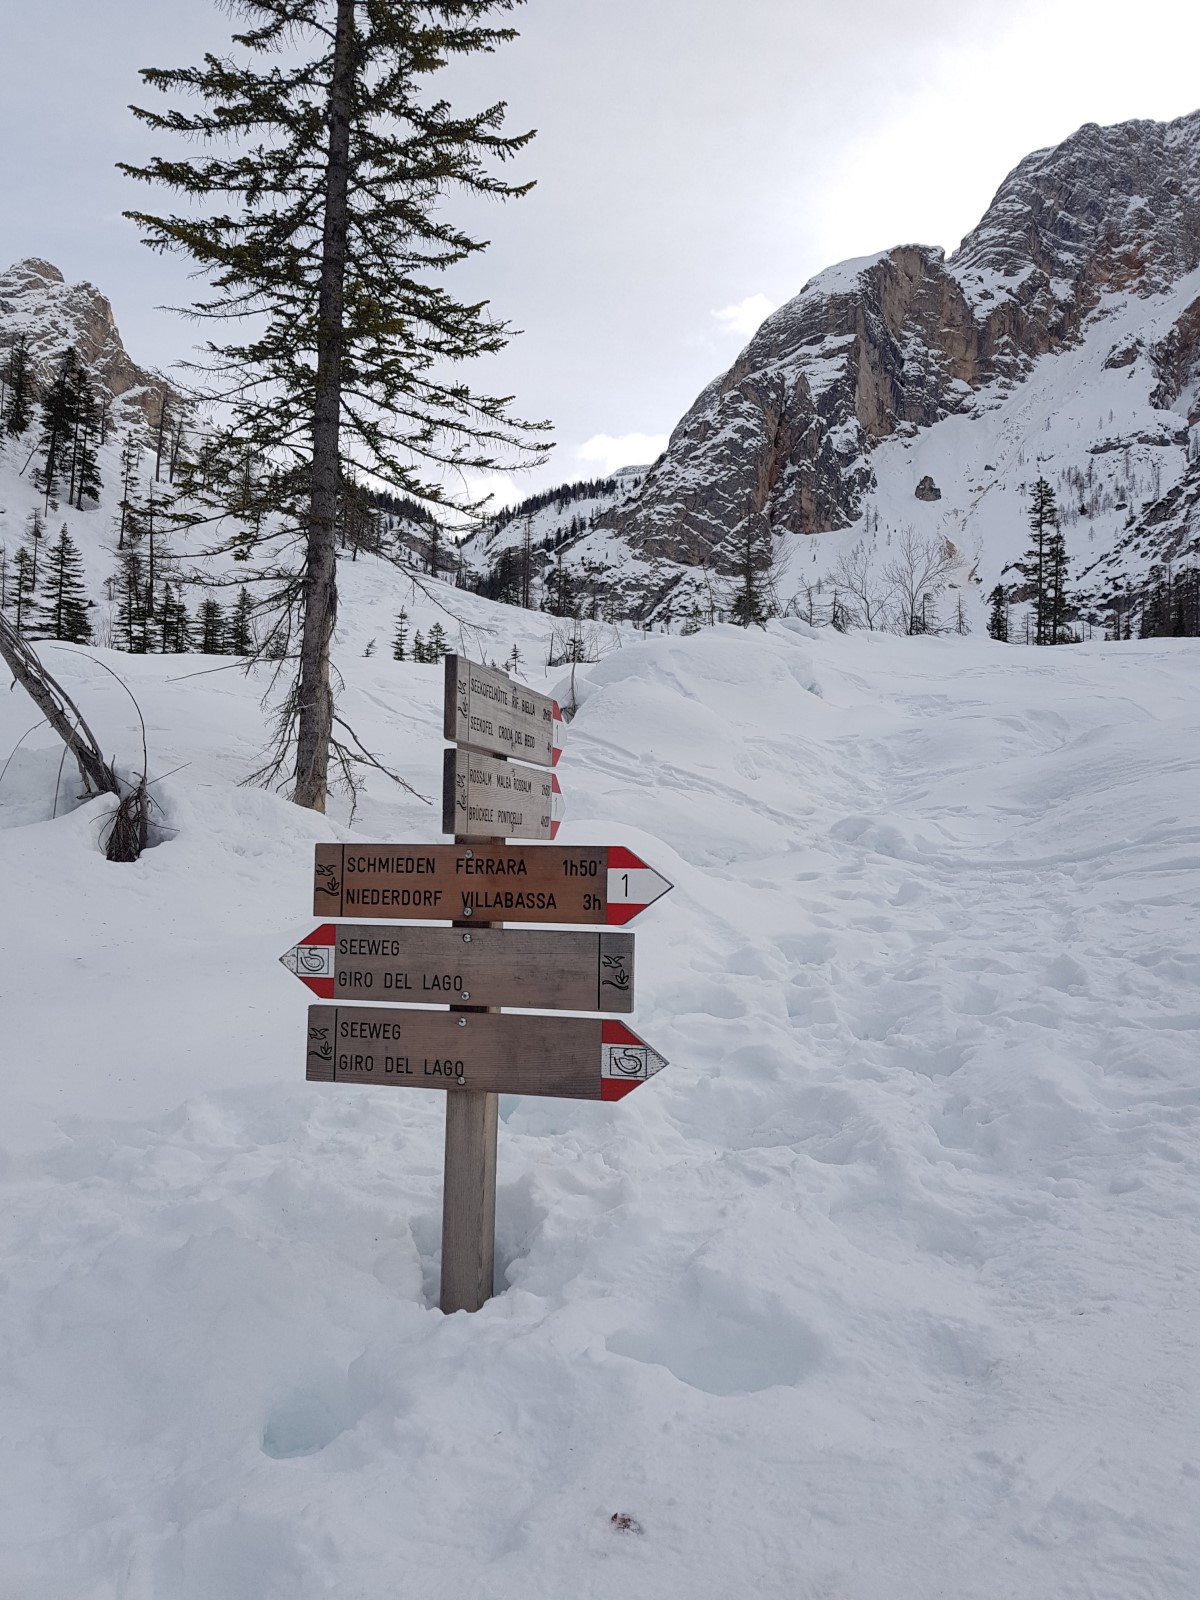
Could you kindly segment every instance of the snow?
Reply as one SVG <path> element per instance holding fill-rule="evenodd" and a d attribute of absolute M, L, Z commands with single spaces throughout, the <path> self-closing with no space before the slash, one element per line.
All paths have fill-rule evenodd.
<path fill-rule="evenodd" d="M 106 864 L 96 846 L 105 800 L 50 818 L 58 751 L 34 732 L 0 783 L 6 1091 L 0 1154 L 0 1594 L 24 1600 L 382 1600 L 386 1596 L 690 1600 L 750 1595 L 858 1600 L 1182 1600 L 1200 1591 L 1196 1421 L 1200 969 L 1197 640 L 1034 650 L 973 639 L 904 639 L 774 624 L 765 633 L 716 628 L 685 639 L 609 632 L 604 660 L 581 669 L 561 766 L 569 842 L 627 843 L 677 885 L 638 921 L 638 1028 L 672 1066 L 618 1106 L 506 1098 L 500 1140 L 497 1296 L 474 1318 L 437 1311 L 442 1112 L 439 1099 L 303 1083 L 304 992 L 276 958 L 310 928 L 311 843 L 348 836 L 344 800 L 327 821 L 241 784 L 263 747 L 262 683 L 199 658 L 98 655 L 128 679 L 146 719 L 161 798 L 163 841 L 131 867 Z M 440 670 L 387 659 L 389 620 L 403 603 L 423 630 L 437 613 L 366 559 L 342 564 L 344 708 L 363 736 L 431 794 L 440 762 Z M 515 642 L 537 687 L 551 620 L 446 592 L 477 652 L 499 660 Z M 136 720 L 119 686 L 80 651 L 59 647 L 53 661 L 118 760 L 133 762 Z M 433 840 L 438 817 L 418 800 L 372 778 L 354 826 L 359 838 Z M 17 690 L 0 697 L 3 754 L 36 718 Z"/>
<path fill-rule="evenodd" d="M 857 288 L 861 276 L 891 252 L 884 250 L 860 257 L 848 259 L 827 268 L 808 280 L 797 299 L 813 294 L 829 295 L 850 292 Z M 785 313 L 789 307 L 785 305 L 782 309 Z"/>

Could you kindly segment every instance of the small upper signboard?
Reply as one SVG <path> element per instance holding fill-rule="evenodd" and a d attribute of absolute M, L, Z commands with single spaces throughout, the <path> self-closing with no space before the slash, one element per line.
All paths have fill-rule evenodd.
<path fill-rule="evenodd" d="M 555 838 L 562 816 L 562 799 L 557 777 L 553 773 L 454 747 L 444 753 L 443 800 L 443 830 L 460 838 L 486 837 L 512 839 L 547 840 Z"/>
<path fill-rule="evenodd" d="M 514 682 L 501 670 L 482 666 L 456 654 L 445 657 L 446 682 L 444 735 L 453 743 L 489 754 L 505 756 L 547 768 L 556 764 L 560 751 L 561 714 L 556 701 Z"/>

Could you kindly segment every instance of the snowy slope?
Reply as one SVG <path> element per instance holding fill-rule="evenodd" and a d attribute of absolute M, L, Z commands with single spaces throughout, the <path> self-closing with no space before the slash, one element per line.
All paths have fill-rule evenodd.
<path fill-rule="evenodd" d="M 974 574 L 975 626 L 982 628 L 987 593 L 997 581 L 1014 582 L 1012 566 L 1029 546 L 1027 491 L 1040 475 L 1056 490 L 1076 588 L 1090 596 L 1083 613 L 1101 623 L 1115 590 L 1142 582 L 1155 564 L 1195 560 L 1200 553 L 1200 528 L 1185 530 L 1183 538 L 1156 538 L 1153 526 L 1129 535 L 1137 518 L 1183 482 L 1200 451 L 1200 420 L 1194 391 L 1186 390 L 1170 409 L 1154 403 L 1163 380 L 1150 354 L 1200 295 L 1200 269 L 1157 295 L 1107 295 L 1072 347 L 1040 357 L 1023 383 L 986 390 L 970 410 L 881 441 L 871 456 L 875 485 L 851 528 L 789 541 L 793 584 L 830 570 L 840 552 L 863 542 L 886 558 L 888 537 L 907 528 L 952 539 L 965 558 L 964 575 Z M 937 501 L 918 500 L 915 487 L 929 475 L 943 496 Z"/>
<path fill-rule="evenodd" d="M 1200 1590 L 1196 1141 L 1200 1108 L 1199 644 L 1184 640 L 1037 652 L 975 640 L 818 635 L 791 623 L 636 642 L 614 631 L 605 660 L 583 669 L 562 765 L 570 841 L 631 844 L 677 884 L 638 924 L 638 1027 L 672 1066 L 620 1106 L 505 1100 L 500 1144 L 499 1295 L 475 1318 L 436 1311 L 441 1175 L 440 1097 L 313 1087 L 302 1082 L 303 991 L 275 958 L 306 930 L 312 841 L 344 835 L 344 806 L 327 822 L 239 784 L 264 740 L 259 683 L 196 658 L 104 657 L 128 677 L 146 715 L 155 774 L 169 836 L 134 866 L 108 866 L 94 847 L 105 801 L 48 821 L 59 752 L 34 733 L 0 782 L 0 871 L 9 930 L 2 973 L 6 1092 L 0 1147 L 0 1588 L 4 1600 L 393 1600 L 730 1599 L 1185 1600 Z M 394 612 L 394 579 L 356 563 L 338 651 L 352 720 L 423 789 L 433 790 L 440 751 L 440 671 L 360 653 Z M 68 646 L 53 659 L 122 760 L 134 725 L 118 685 Z M 359 816 L 359 837 L 434 839 L 433 810 L 372 779 Z M 547 619 L 453 595 L 495 642 L 537 661 Z M 0 696 L 0 748 L 7 752 L 34 718 L 16 692 Z"/>

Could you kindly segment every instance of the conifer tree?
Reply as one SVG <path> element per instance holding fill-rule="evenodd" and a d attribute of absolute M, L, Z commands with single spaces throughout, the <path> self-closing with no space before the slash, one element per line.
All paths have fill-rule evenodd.
<path fill-rule="evenodd" d="M 991 609 L 989 614 L 988 627 L 989 636 L 994 640 L 1001 642 L 1009 642 L 1009 620 L 1007 596 L 1003 585 L 998 583 L 994 588 L 989 597 Z"/>
<path fill-rule="evenodd" d="M 46 528 L 41 514 L 36 508 L 31 512 L 28 522 L 26 534 L 30 559 L 30 580 L 34 590 L 36 590 L 39 576 L 39 565 L 41 546 L 45 536 Z"/>
<path fill-rule="evenodd" d="M 241 657 L 249 657 L 254 655 L 256 646 L 253 624 L 253 607 L 247 587 L 242 584 L 230 619 L 227 640 L 228 653 Z"/>
<path fill-rule="evenodd" d="M 568 617 L 574 615 L 578 607 L 578 595 L 576 581 L 570 569 L 564 566 L 562 550 L 556 552 L 555 563 L 545 581 L 544 590 L 543 610 L 560 617 Z"/>
<path fill-rule="evenodd" d="M 0 420 L 3 431 L 11 436 L 20 436 L 28 429 L 31 419 L 31 401 L 29 363 L 26 333 L 20 332 L 10 349 L 7 374 L 7 392 L 3 415 Z"/>
<path fill-rule="evenodd" d="M 36 587 L 29 550 L 24 546 L 19 546 L 15 554 L 11 606 L 14 624 L 19 633 L 29 626 Z"/>
<path fill-rule="evenodd" d="M 147 653 L 151 648 L 151 609 L 146 602 L 145 537 L 139 509 L 135 507 L 127 520 L 123 547 L 118 551 L 116 571 L 112 580 L 112 592 L 115 599 L 117 624 L 115 643 L 117 648 L 136 654 Z"/>
<path fill-rule="evenodd" d="M 51 500 L 64 474 L 69 474 L 79 406 L 79 384 L 83 373 L 74 349 L 68 349 L 58 372 L 42 400 L 41 407 L 41 429 L 37 446 L 41 458 L 34 479 L 44 493 L 44 510 L 48 512 Z"/>
<path fill-rule="evenodd" d="M 442 563 L 442 533 L 440 525 L 434 517 L 428 524 L 428 532 L 426 540 L 426 558 L 429 573 L 435 577 L 439 576 Z"/>
<path fill-rule="evenodd" d="M 407 496 L 432 504 L 456 505 L 450 484 L 460 468 L 495 469 L 511 450 L 540 449 L 527 426 L 512 419 L 506 399 L 472 393 L 452 367 L 467 358 L 501 350 L 510 333 L 485 304 L 458 302 L 434 276 L 485 247 L 452 223 L 443 200 L 448 192 L 503 199 L 526 191 L 494 177 L 486 163 L 515 157 L 532 135 L 505 135 L 502 103 L 462 117 L 427 82 L 450 61 L 492 51 L 515 33 L 488 23 L 520 0 L 238 0 L 247 28 L 234 36 L 238 57 L 206 56 L 201 67 L 144 70 L 145 82 L 170 95 L 189 95 L 199 108 L 134 112 L 150 129 L 197 138 L 205 149 L 193 159 L 159 158 L 124 171 L 195 201 L 191 215 L 132 214 L 152 248 L 183 251 L 210 277 L 214 294 L 196 309 L 208 319 L 257 313 L 244 342 L 210 346 L 210 370 L 228 403 L 226 428 L 215 439 L 208 501 L 219 513 L 236 446 L 255 445 L 270 463 L 270 504 L 280 514 L 263 539 L 296 543 L 298 558 L 274 594 L 278 605 L 302 616 L 298 674 L 280 737 L 296 739 L 294 801 L 323 811 L 334 735 L 329 653 L 336 612 L 337 510 L 343 471 L 356 465 Z M 277 549 L 265 569 L 280 572 Z"/>
<path fill-rule="evenodd" d="M 447 654 L 448 641 L 444 630 L 440 622 L 435 622 L 431 628 L 425 644 L 425 658 L 427 662 L 434 663 L 441 660 Z"/>
<path fill-rule="evenodd" d="M 190 648 L 190 621 L 185 605 L 169 581 L 164 581 L 156 622 L 156 632 L 159 651 L 164 654 L 173 653 L 186 653 Z"/>
<path fill-rule="evenodd" d="M 425 642 L 419 629 L 415 635 L 412 648 L 412 660 L 416 663 L 423 664 L 428 661 L 428 657 Z"/>
<path fill-rule="evenodd" d="M 123 442 L 120 461 L 121 469 L 121 497 L 118 503 L 118 550 L 123 550 L 129 517 L 136 514 L 137 500 L 137 474 L 141 451 L 131 431 Z"/>
<path fill-rule="evenodd" d="M 1029 519 L 1033 540 L 1018 568 L 1032 588 L 1032 603 L 1034 611 L 1034 642 L 1038 645 L 1054 644 L 1052 616 L 1050 545 L 1052 535 L 1057 528 L 1058 516 L 1055 493 L 1045 477 L 1039 477 L 1032 490 Z"/>
<path fill-rule="evenodd" d="M 215 655 L 225 653 L 226 621 L 224 612 L 218 601 L 209 595 L 200 605 L 198 619 L 199 647 L 202 654 Z"/>
<path fill-rule="evenodd" d="M 1056 644 L 1070 641 L 1067 632 L 1066 615 L 1069 603 L 1067 588 L 1068 559 L 1065 541 L 1061 528 L 1055 525 L 1047 541 L 1046 558 L 1046 572 L 1047 594 L 1046 604 L 1047 620 L 1047 643 Z"/>
<path fill-rule="evenodd" d="M 392 644 L 393 659 L 400 661 L 405 661 L 408 641 L 408 613 L 402 608 L 398 614 Z"/>
<path fill-rule="evenodd" d="M 743 627 L 764 626 L 773 612 L 771 567 L 773 552 L 771 527 L 765 516 L 750 511 L 745 517 L 739 535 L 739 555 L 736 590 L 731 604 L 730 621 Z M 833 624 L 839 628 L 845 626 L 844 609 Z"/>
<path fill-rule="evenodd" d="M 71 466 L 71 487 L 74 503 L 80 511 L 85 508 L 85 502 L 97 503 L 102 486 L 96 444 L 100 412 L 90 380 L 82 372 L 76 398 L 76 411 Z"/>
<path fill-rule="evenodd" d="M 173 420 L 165 385 L 160 391 L 157 423 L 155 427 L 154 439 L 155 453 L 155 482 L 161 481 L 162 469 L 164 458 L 169 456 L 169 448 L 170 428 Z"/>
<path fill-rule="evenodd" d="M 38 630 L 43 636 L 72 643 L 87 643 L 92 639 L 81 555 L 64 524 L 57 539 L 47 550 L 41 582 L 41 605 L 38 617 Z"/>

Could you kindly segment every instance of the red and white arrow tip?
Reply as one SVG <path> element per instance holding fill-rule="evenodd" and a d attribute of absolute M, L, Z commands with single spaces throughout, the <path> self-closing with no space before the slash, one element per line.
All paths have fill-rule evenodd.
<path fill-rule="evenodd" d="M 552 774 L 551 779 L 551 812 L 550 835 L 552 840 L 556 837 L 565 814 L 565 803 L 563 799 L 561 787 L 557 776 Z"/>
<path fill-rule="evenodd" d="M 667 1066 L 668 1061 L 625 1025 L 617 1021 L 603 1021 L 601 1029 L 601 1100 L 618 1101 Z"/>
<path fill-rule="evenodd" d="M 612 846 L 608 848 L 607 891 L 607 922 L 611 925 L 624 925 L 672 889 L 673 885 L 626 847 Z"/>
<path fill-rule="evenodd" d="M 552 705 L 552 737 L 551 766 L 557 766 L 562 753 L 562 738 L 563 722 L 562 713 L 558 702 L 554 701 Z"/>
<path fill-rule="evenodd" d="M 324 999 L 334 999 L 333 957 L 336 929 L 334 924 L 326 922 L 280 957 L 280 962 L 315 994 Z"/>

